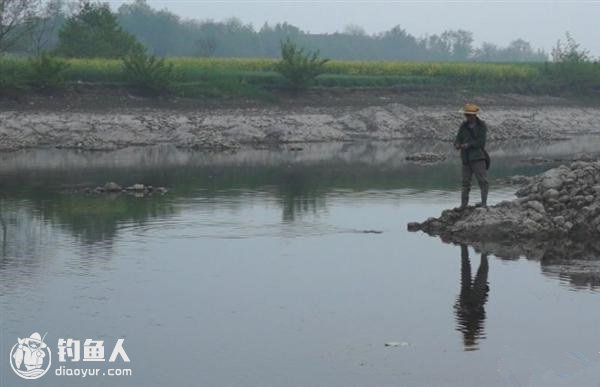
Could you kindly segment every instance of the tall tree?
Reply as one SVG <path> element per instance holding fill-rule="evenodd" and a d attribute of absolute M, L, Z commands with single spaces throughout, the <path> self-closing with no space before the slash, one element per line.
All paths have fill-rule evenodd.
<path fill-rule="evenodd" d="M 145 0 L 138 0 L 129 4 L 123 4 L 118 11 L 118 19 L 121 26 L 128 32 L 136 36 L 140 42 L 146 46 L 150 51 L 160 56 L 175 55 L 181 55 L 181 51 L 188 49 L 191 44 L 185 33 L 186 28 L 178 16 L 165 9 L 161 10 L 156 10 L 150 7 Z M 185 53 L 189 55 L 191 51 Z"/>
<path fill-rule="evenodd" d="M 118 23 L 116 15 L 112 13 L 108 3 L 94 3 L 86 1 L 80 3 L 80 10 L 68 19 L 59 31 L 59 42 L 56 52 L 67 57 L 92 57 L 119 58 L 133 52 L 137 52 L 143 49 L 142 45 L 138 43 L 134 36 L 124 31 Z"/>
<path fill-rule="evenodd" d="M 389 30 L 378 36 L 379 42 L 381 43 L 380 50 L 385 52 L 388 54 L 382 59 L 410 59 L 417 55 L 420 50 L 416 38 L 410 34 L 400 26 L 398 24 Z"/>
<path fill-rule="evenodd" d="M 589 51 L 581 48 L 579 43 L 576 42 L 568 30 L 565 34 L 565 40 L 564 44 L 559 38 L 556 45 L 552 50 L 552 57 L 555 62 L 578 63 L 591 61 Z"/>
<path fill-rule="evenodd" d="M 56 46 L 58 42 L 58 31 L 60 27 L 66 20 L 66 15 L 64 9 L 65 4 L 63 0 L 49 0 L 38 14 L 31 19 L 30 23 L 32 27 L 26 40 L 24 50 L 35 55 L 40 55 L 43 51 L 47 51 Z"/>
<path fill-rule="evenodd" d="M 367 34 L 365 30 L 362 26 L 355 24 L 349 24 L 344 27 L 344 33 L 348 35 L 359 36 L 366 36 Z"/>
<path fill-rule="evenodd" d="M 491 43 L 485 42 L 478 49 L 474 50 L 472 59 L 476 61 L 511 62 L 541 62 L 549 60 L 547 54 L 541 50 L 534 51 L 530 43 L 522 39 L 517 39 L 509 43 L 509 45 L 505 47 L 499 47 Z"/>
<path fill-rule="evenodd" d="M 448 50 L 450 54 L 450 59 L 461 61 L 467 60 L 470 56 L 472 52 L 473 35 L 472 32 L 461 30 L 449 30 L 442 33 L 441 38 Z"/>
<path fill-rule="evenodd" d="M 285 22 L 283 23 L 278 23 L 272 27 L 269 24 L 265 23 L 258 33 L 262 54 L 269 57 L 277 57 L 280 53 L 280 42 L 289 38 L 295 41 L 300 41 L 299 37 L 305 34 L 299 28 Z"/>
<path fill-rule="evenodd" d="M 0 54 L 5 52 L 17 44 L 20 39 L 22 39 L 22 34 L 27 33 L 34 28 L 34 24 L 30 22 L 38 13 L 40 9 L 40 0 L 0 0 Z"/>

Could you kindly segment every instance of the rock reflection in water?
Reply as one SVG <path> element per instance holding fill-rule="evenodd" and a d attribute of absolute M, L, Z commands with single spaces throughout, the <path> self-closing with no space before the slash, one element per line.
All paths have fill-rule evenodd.
<path fill-rule="evenodd" d="M 487 253 L 482 253 L 480 259 L 479 267 L 474 278 L 472 277 L 470 257 L 467 245 L 461 243 L 461 288 L 459 296 L 455 306 L 457 329 L 463 336 L 464 349 L 467 351 L 478 350 L 478 340 L 485 337 L 484 326 L 486 314 L 485 313 L 485 304 L 487 301 L 489 291 L 488 278 L 489 267 Z"/>
<path fill-rule="evenodd" d="M 492 254 L 497 258 L 504 260 L 517 260 L 521 258 L 540 262 L 541 272 L 546 276 L 557 279 L 566 284 L 573 290 L 583 290 L 598 291 L 600 287 L 600 241 L 592 240 L 576 240 L 568 238 L 559 238 L 554 240 L 542 241 L 516 240 L 511 243 L 505 242 L 485 242 L 469 240 L 441 238 L 445 243 L 458 244 L 467 243 L 477 251 Z"/>
<path fill-rule="evenodd" d="M 569 285 L 574 290 L 583 290 L 598 291 L 600 288 L 600 242 L 596 241 L 582 242 L 565 241 L 563 249 L 555 248 L 545 253 L 541 260 L 541 270 L 544 275 L 556 278 Z"/>

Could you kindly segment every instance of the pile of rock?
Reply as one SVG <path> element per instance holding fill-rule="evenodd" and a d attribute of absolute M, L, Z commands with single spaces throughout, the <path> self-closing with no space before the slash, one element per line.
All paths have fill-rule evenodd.
<path fill-rule="evenodd" d="M 407 161 L 423 163 L 434 163 L 446 160 L 446 155 L 442 154 L 426 152 L 422 152 L 420 153 L 416 153 L 405 157 Z"/>
<path fill-rule="evenodd" d="M 534 164 L 557 163 L 564 163 L 580 161 L 593 161 L 598 160 L 599 156 L 598 154 L 583 153 L 573 157 L 561 158 L 551 158 L 551 159 L 540 157 L 535 157 L 527 159 L 521 160 L 521 162 L 529 164 Z"/>
<path fill-rule="evenodd" d="M 558 238 L 569 238 L 581 240 L 593 239 L 600 236 L 600 161 L 589 162 L 577 161 L 568 166 L 562 165 L 535 177 L 517 191 L 517 199 L 503 202 L 487 208 L 479 208 L 469 207 L 461 211 L 455 209 L 443 211 L 439 218 L 431 218 L 421 223 L 410 223 L 408 227 L 410 231 L 421 230 L 432 235 L 440 235 L 444 240 L 456 242 L 535 240 L 548 240 Z"/>
<path fill-rule="evenodd" d="M 521 162 L 529 164 L 540 164 L 549 163 L 553 161 L 551 160 L 546 158 L 540 157 L 534 157 L 532 158 L 521 160 Z"/>
<path fill-rule="evenodd" d="M 108 182 L 102 186 L 98 186 L 94 188 L 90 187 L 85 187 L 79 190 L 79 192 L 90 194 L 114 194 L 127 193 L 136 196 L 149 196 L 155 194 L 163 195 L 168 192 L 168 189 L 164 187 L 154 187 L 150 185 L 146 185 L 138 183 L 131 185 L 133 186 L 123 187 L 118 184 L 114 182 Z"/>
<path fill-rule="evenodd" d="M 502 181 L 504 182 L 504 183 L 512 185 L 523 185 L 529 183 L 532 179 L 530 176 L 516 175 Z"/>

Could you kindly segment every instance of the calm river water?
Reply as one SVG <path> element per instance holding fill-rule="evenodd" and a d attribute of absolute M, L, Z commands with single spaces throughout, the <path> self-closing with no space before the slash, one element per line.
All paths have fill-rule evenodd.
<path fill-rule="evenodd" d="M 477 254 L 472 248 L 443 244 L 439 239 L 406 231 L 406 222 L 424 219 L 458 203 L 459 163 L 452 153 L 448 162 L 425 166 L 404 162 L 406 154 L 427 149 L 420 144 L 401 143 L 305 145 L 302 151 L 258 150 L 222 153 L 191 152 L 169 148 L 129 149 L 106 153 L 53 150 L 28 150 L 0 155 L 0 213 L 2 220 L 0 267 L 0 386 L 34 385 L 55 386 L 398 386 L 402 385 L 507 386 L 600 385 L 600 282 L 592 277 L 574 278 L 544 270 L 544 262 L 527 259 L 509 260 Z M 493 178 L 539 173 L 553 164 L 530 165 L 519 160 L 536 156 L 551 158 L 599 149 L 596 137 L 561 143 L 509 145 L 493 151 Z M 26 338 L 35 331 L 44 336 L 53 361 L 50 370 L 36 383 L 19 379 L 11 369 L 10 353 L 18 338 Z M 72 187 L 99 185 L 111 180 L 126 186 L 137 182 L 170 188 L 166 195 L 147 198 L 69 194 Z M 56 376 L 66 368 L 132 369 L 132 376 Z M 105 362 L 84 362 L 84 339 L 104 341 Z M 80 340 L 81 356 L 67 351 L 61 363 L 58 352 L 59 338 Z M 491 203 L 513 197 L 514 187 L 492 182 Z M 130 362 L 107 360 L 120 338 Z M 434 150 L 442 150 L 450 145 L 440 143 Z"/>

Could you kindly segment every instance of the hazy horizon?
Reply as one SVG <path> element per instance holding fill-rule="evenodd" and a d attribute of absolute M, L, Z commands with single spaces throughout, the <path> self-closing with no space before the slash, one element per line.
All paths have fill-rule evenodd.
<path fill-rule="evenodd" d="M 347 25 L 354 24 L 363 27 L 368 34 L 385 31 L 398 24 L 412 35 L 419 36 L 437 34 L 450 29 L 463 29 L 473 32 L 476 47 L 485 41 L 504 46 L 513 40 L 521 38 L 530 42 L 535 49 L 542 49 L 549 53 L 559 38 L 564 40 L 565 31 L 570 31 L 574 38 L 595 57 L 600 56 L 600 42 L 593 34 L 600 11 L 600 2 L 580 1 L 543 2 L 487 1 L 483 2 L 465 1 L 442 2 L 438 1 L 267 1 L 233 1 L 147 0 L 148 4 L 154 8 L 161 9 L 165 8 L 185 19 L 221 21 L 234 16 L 258 29 L 266 22 L 273 24 L 285 21 L 311 33 L 331 33 L 344 30 Z M 112 6 L 116 8 L 127 1 L 111 1 Z"/>

